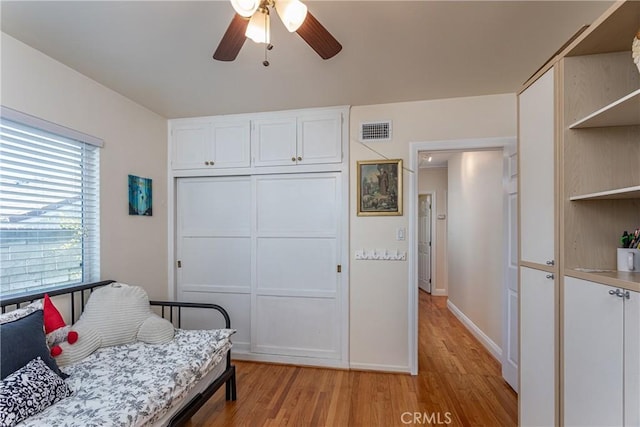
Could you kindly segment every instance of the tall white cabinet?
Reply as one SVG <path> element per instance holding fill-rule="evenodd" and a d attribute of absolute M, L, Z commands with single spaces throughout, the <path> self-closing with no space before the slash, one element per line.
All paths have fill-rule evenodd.
<path fill-rule="evenodd" d="M 640 273 L 617 271 L 616 252 L 622 231 L 638 228 L 640 218 L 640 76 L 631 56 L 631 44 L 640 24 L 640 1 L 618 1 L 537 72 L 519 93 L 520 211 L 520 377 L 519 412 L 521 425 L 602 426 L 640 426 Z"/>
<path fill-rule="evenodd" d="M 348 107 L 336 107 L 217 117 L 182 119 L 170 122 L 171 186 L 175 203 L 175 215 L 173 223 L 174 251 L 171 255 L 175 280 L 175 294 L 180 300 L 218 303 L 227 309 L 237 333 L 234 337 L 235 358 L 339 367 L 348 367 L 348 257 L 346 253 L 348 218 L 348 160 L 343 148 L 348 133 Z M 221 146 L 227 160 L 221 165 L 212 148 Z M 188 321 L 196 325 L 206 320 L 193 315 Z"/>
<path fill-rule="evenodd" d="M 518 210 L 520 219 L 520 283 L 519 300 L 520 326 L 519 400 L 520 425 L 527 426 L 553 425 L 557 423 L 557 404 L 558 312 L 557 295 L 558 281 L 556 233 L 556 152 L 555 123 L 556 111 L 555 68 L 550 68 L 520 94 L 518 99 L 519 135 L 519 192 L 520 206 Z"/>

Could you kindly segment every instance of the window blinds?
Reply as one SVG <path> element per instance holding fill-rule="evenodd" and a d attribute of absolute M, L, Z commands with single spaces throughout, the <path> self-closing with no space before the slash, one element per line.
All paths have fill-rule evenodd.
<path fill-rule="evenodd" d="M 9 120 L 4 114 L 0 121 L 0 293 L 7 295 L 71 284 L 99 280 L 99 147 L 27 124 Z"/>

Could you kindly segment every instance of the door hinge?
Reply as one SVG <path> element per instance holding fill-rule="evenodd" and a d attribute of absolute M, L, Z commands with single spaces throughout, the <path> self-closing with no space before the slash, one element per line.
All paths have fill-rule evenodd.
<path fill-rule="evenodd" d="M 177 263 L 177 267 L 180 268 L 182 267 L 182 264 L 180 260 L 178 260 Z"/>
<path fill-rule="evenodd" d="M 339 263 L 337 266 L 337 272 L 340 273 L 341 273 L 342 267 Z"/>

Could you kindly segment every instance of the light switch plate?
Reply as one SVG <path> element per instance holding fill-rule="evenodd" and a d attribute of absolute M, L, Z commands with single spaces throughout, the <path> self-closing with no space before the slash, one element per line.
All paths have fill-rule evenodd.
<path fill-rule="evenodd" d="M 405 240 L 406 233 L 406 229 L 403 227 L 398 227 L 396 231 L 396 240 L 401 241 Z"/>

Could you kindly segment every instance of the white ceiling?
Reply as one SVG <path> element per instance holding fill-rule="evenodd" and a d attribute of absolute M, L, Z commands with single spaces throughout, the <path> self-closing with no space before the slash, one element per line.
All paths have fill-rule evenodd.
<path fill-rule="evenodd" d="M 343 51 L 325 62 L 296 34 L 289 34 L 274 14 L 272 20 L 272 41 L 275 47 L 269 54 L 270 68 L 263 67 L 264 47 L 247 40 L 236 61 L 228 63 L 214 61 L 211 56 L 234 14 L 228 1 L 3 1 L 1 5 L 1 30 L 167 118 L 263 111 L 333 105 L 362 105 L 514 92 L 539 67 L 579 28 L 599 16 L 612 2 L 578 1 L 307 1 L 308 9 L 343 44 Z"/>

